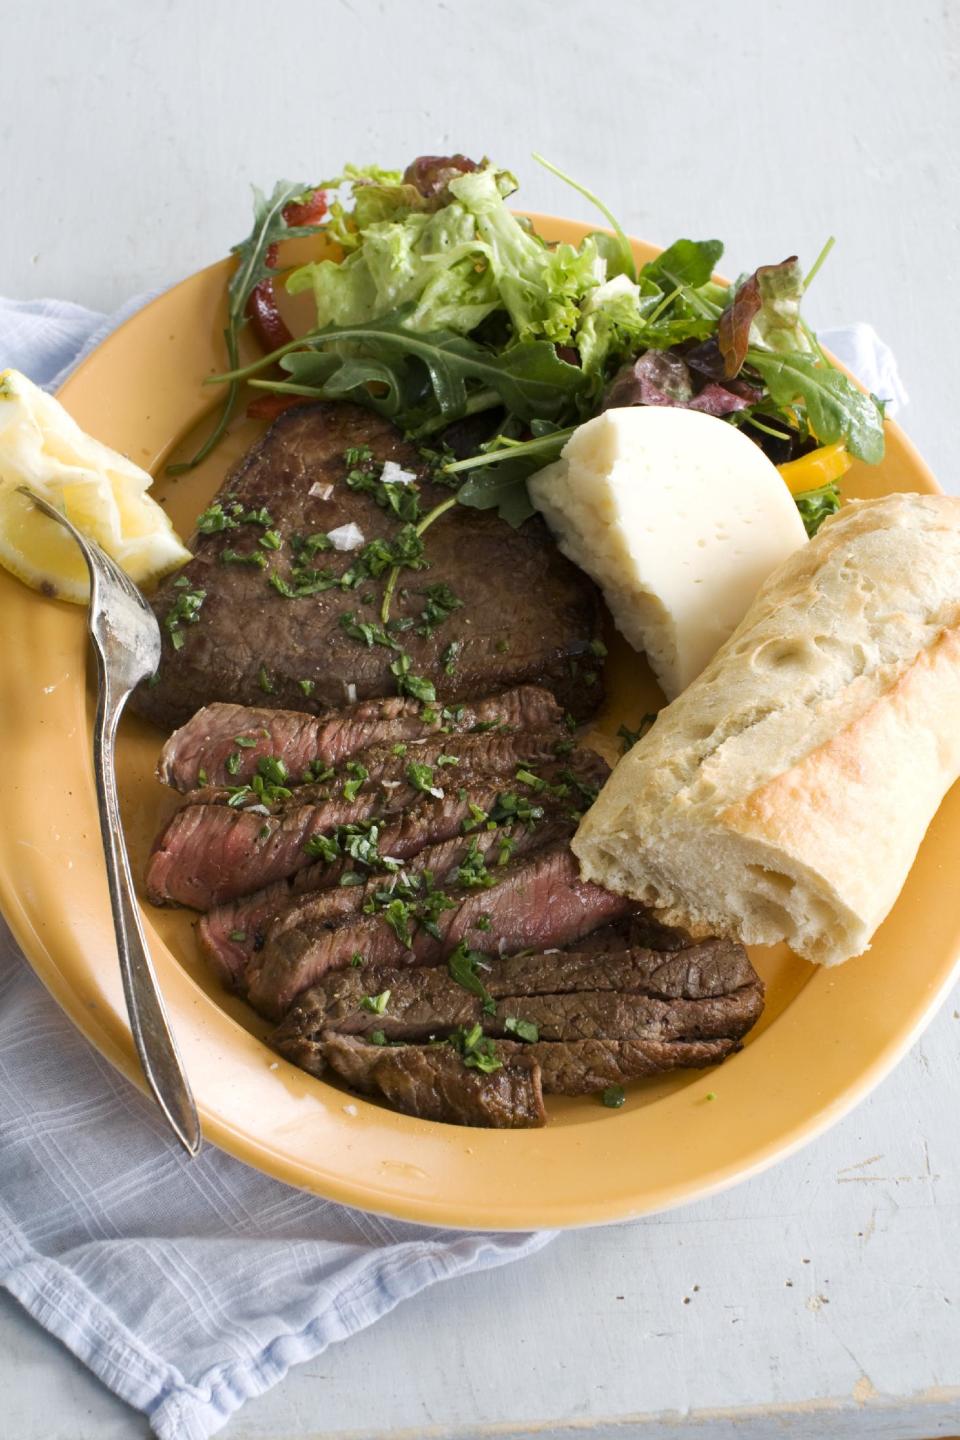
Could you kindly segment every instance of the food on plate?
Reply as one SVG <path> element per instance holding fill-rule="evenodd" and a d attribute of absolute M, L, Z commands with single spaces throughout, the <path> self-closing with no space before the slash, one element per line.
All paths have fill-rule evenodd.
<path fill-rule="evenodd" d="M 152 597 L 164 640 L 159 674 L 133 697 L 139 713 L 167 727 L 182 723 L 212 700 L 316 712 L 398 692 L 417 701 L 453 703 L 527 681 L 546 684 L 570 713 L 584 717 L 600 705 L 601 608 L 594 584 L 559 553 L 539 519 L 516 531 L 496 516 L 457 506 L 449 488 L 434 481 L 415 450 L 391 423 L 358 406 L 321 404 L 296 408 L 281 416 L 229 476 L 197 522 L 193 558 Z"/>
<path fill-rule="evenodd" d="M 0 371 L 0 564 L 26 583 L 48 595 L 83 604 L 90 594 L 87 567 L 73 539 L 63 528 L 42 514 L 17 487 L 27 487 L 61 510 L 73 524 L 97 541 L 137 583 L 147 585 L 182 565 L 190 557 L 161 507 L 147 493 L 153 478 L 130 460 L 83 432 L 61 404 L 14 369 Z"/>
<path fill-rule="evenodd" d="M 808 539 L 798 508 L 775 466 L 746 435 L 712 416 L 691 409 L 648 406 L 612 409 L 580 426 L 566 443 L 561 458 L 529 479 L 530 499 L 547 521 L 562 552 L 600 584 L 615 623 L 635 650 L 645 652 L 665 694 L 671 700 L 691 682 L 740 621 L 764 578 Z"/>
<path fill-rule="evenodd" d="M 593 232 L 578 245 L 549 243 L 507 207 L 517 183 L 509 171 L 459 156 L 418 158 L 403 172 L 353 166 L 320 188 L 337 194 L 317 232 L 327 250 L 289 275 L 287 289 L 312 293 L 317 323 L 308 333 L 270 344 L 265 358 L 220 376 L 230 407 L 242 379 L 277 403 L 307 398 L 355 401 L 387 415 L 422 445 L 433 448 L 460 504 L 495 509 L 517 526 L 532 514 L 525 479 L 558 456 L 574 427 L 610 406 L 673 406 L 703 411 L 743 429 L 780 464 L 815 448 L 843 442 L 849 454 L 873 464 L 883 455 L 882 409 L 829 362 L 800 315 L 800 299 L 833 243 L 829 242 L 805 279 L 796 257 L 761 267 L 729 286 L 712 277 L 724 249 L 719 241 L 680 239 L 647 265 L 638 266 L 630 243 L 605 206 L 595 201 L 614 233 Z M 242 321 L 241 291 L 259 275 L 254 259 L 284 237 L 291 186 L 278 186 L 269 203 L 259 203 L 234 281 L 234 330 Z M 840 503 L 835 480 L 817 482 L 819 519 Z M 449 442 L 458 458 L 442 453 Z"/>
<path fill-rule="evenodd" d="M 766 581 L 739 627 L 694 683 L 658 717 L 651 730 L 620 762 L 572 841 L 586 878 L 651 906 L 665 921 L 762 945 L 785 941 L 801 956 L 832 965 L 864 951 L 897 898 L 927 827 L 960 766 L 960 498 L 904 494 L 849 504 Z"/>
<path fill-rule="evenodd" d="M 290 1060 L 317 1076 L 334 1071 L 362 1090 L 380 1094 L 408 1113 L 460 1123 L 517 1127 L 545 1123 L 542 1107 L 528 1103 L 536 1079 L 545 1093 L 592 1093 L 629 1079 L 681 1066 L 715 1064 L 729 1054 L 761 1015 L 764 991 L 741 945 L 714 941 L 670 953 L 637 947 L 605 954 L 552 952 L 486 960 L 475 968 L 476 993 L 464 987 L 452 966 L 336 971 L 300 996 L 271 1037 L 271 1044 Z M 371 990 L 389 996 L 380 1012 L 367 1004 Z M 536 1068 L 537 1076 L 508 1074 L 518 1061 Z M 397 1089 L 397 1063 L 410 1083 Z M 480 1117 L 473 1112 L 478 1097 L 486 1103 Z"/>
<path fill-rule="evenodd" d="M 221 981 L 277 1023 L 276 1048 L 318 1074 L 322 1069 L 411 1113 L 454 1123 L 522 1127 L 544 1123 L 541 1092 L 581 1094 L 682 1065 L 715 1064 L 736 1048 L 762 1010 L 763 989 L 740 945 L 725 941 L 692 946 L 686 934 L 649 920 L 632 901 L 582 880 L 569 844 L 577 823 L 610 771 L 600 756 L 577 745 L 553 696 L 530 685 L 450 709 L 401 700 L 363 702 L 323 717 L 213 704 L 168 740 L 158 769 L 161 779 L 188 792 L 156 843 L 146 878 L 151 899 L 204 909 L 196 931 L 201 951 Z"/>
<path fill-rule="evenodd" d="M 163 783 L 185 792 L 203 784 L 248 784 L 266 757 L 280 758 L 289 774 L 305 781 L 316 778 L 316 767 L 340 766 L 357 751 L 458 734 L 491 735 L 522 731 L 559 733 L 564 715 L 551 694 L 537 686 L 521 686 L 489 698 L 448 707 L 427 706 L 411 696 L 391 697 L 379 701 L 363 702 L 316 718 L 300 712 L 214 703 L 197 712 L 185 725 L 170 736 L 162 750 L 157 773 Z"/>

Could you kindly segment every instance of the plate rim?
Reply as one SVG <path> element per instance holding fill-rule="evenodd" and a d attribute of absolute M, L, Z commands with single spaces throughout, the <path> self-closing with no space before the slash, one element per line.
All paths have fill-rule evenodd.
<path fill-rule="evenodd" d="M 952 954 L 909 1025 L 898 1031 L 841 1091 L 808 1116 L 754 1150 L 747 1162 L 734 1161 L 641 1205 L 598 1199 L 560 1208 L 516 1201 L 495 1217 L 485 1218 L 475 1205 L 453 1204 L 421 1194 L 400 1195 L 391 1186 L 376 1194 L 368 1184 L 324 1172 L 321 1180 L 275 1146 L 251 1137 L 198 1100 L 205 1139 L 275 1178 L 331 1199 L 399 1219 L 456 1228 L 523 1231 L 541 1227 L 572 1228 L 609 1223 L 667 1210 L 715 1194 L 763 1171 L 815 1139 L 854 1108 L 892 1070 L 930 1022 L 960 973 L 960 934 L 949 945 Z M 26 911 L 13 869 L 0 865 L 0 907 L 17 942 L 38 977 L 70 1019 L 108 1062 L 147 1093 L 128 1029 L 120 1039 L 90 1009 L 57 962 Z M 132 314 L 72 371 L 57 395 L 68 402 L 72 389 L 129 337 L 130 329 L 192 287 L 225 279 L 231 262 L 227 257 L 191 274 Z M 898 424 L 890 419 L 887 428 L 922 487 L 934 493 L 940 489 L 928 466 Z M 588 232 L 592 227 L 551 215 L 525 211 L 538 229 Z M 198 393 L 196 408 L 183 424 L 195 422 L 209 406 Z M 658 247 L 631 240 L 640 254 L 655 253 Z M 163 943 L 150 924 L 149 911 L 143 910 L 154 945 Z M 219 1013 L 243 1034 L 243 1028 L 221 1009 Z M 176 962 L 199 996 L 204 994 Z M 547 1131 L 518 1133 L 541 1136 L 556 1132 Z M 811 983 L 826 973 L 818 970 L 811 978 Z M 409 1124 L 411 1117 L 393 1117 Z M 474 1136 L 491 1132 L 465 1132 Z"/>

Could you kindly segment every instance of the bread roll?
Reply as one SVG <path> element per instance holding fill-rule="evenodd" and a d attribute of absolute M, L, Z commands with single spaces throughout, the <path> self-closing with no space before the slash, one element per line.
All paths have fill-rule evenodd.
<path fill-rule="evenodd" d="M 785 940 L 800 956 L 831 965 L 863 952 L 897 898 L 927 827 L 960 768 L 960 497 L 903 495 L 849 504 L 765 581 L 741 624 L 692 685 L 660 714 L 650 732 L 619 763 L 572 841 L 585 877 L 652 906 L 670 923 L 763 945 Z"/>

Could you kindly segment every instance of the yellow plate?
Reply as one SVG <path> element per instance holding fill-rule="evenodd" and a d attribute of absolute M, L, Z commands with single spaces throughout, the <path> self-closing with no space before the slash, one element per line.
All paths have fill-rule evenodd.
<path fill-rule="evenodd" d="M 267 1026 L 209 978 L 195 951 L 189 913 L 144 908 L 147 930 L 161 984 L 196 1094 L 206 1139 L 277 1178 L 342 1202 L 414 1221 L 490 1229 L 572 1226 L 624 1219 L 700 1197 L 756 1172 L 822 1131 L 878 1083 L 926 1025 L 953 979 L 960 932 L 953 877 L 960 862 L 960 790 L 954 790 L 935 819 L 898 904 L 868 954 L 835 971 L 816 971 L 781 948 L 752 956 L 768 986 L 767 1013 L 740 1053 L 714 1072 L 689 1072 L 632 1087 L 622 1110 L 606 1110 L 596 1098 L 551 1101 L 549 1127 L 529 1132 L 475 1131 L 420 1121 L 351 1097 L 276 1058 L 261 1041 Z M 0 693 L 0 896 L 5 914 L 35 970 L 72 1020 L 113 1064 L 142 1088 L 123 1004 L 100 851 L 90 756 L 92 708 L 83 613 L 45 599 L 0 573 L 3 678 Z M 157 474 L 174 450 L 184 451 L 211 395 L 199 382 L 221 366 L 226 261 L 196 274 L 140 312 L 98 348 L 63 388 L 61 398 L 82 426 Z M 132 718 L 123 724 L 117 766 L 135 874 L 141 875 L 152 837 L 174 802 L 152 776 L 161 736 Z M 177 482 L 162 476 L 155 491 L 183 534 L 219 484 L 225 468 L 263 427 L 244 420 L 203 469 Z M 936 490 L 934 479 L 898 428 L 887 426 L 887 459 L 875 470 L 857 464 L 843 480 L 847 496 Z M 609 737 L 658 702 L 647 671 L 623 646 L 614 646 L 607 672 L 610 700 L 598 726 Z M 588 227 L 548 217 L 533 217 L 546 237 L 578 242 Z M 637 243 L 641 262 L 657 252 Z"/>

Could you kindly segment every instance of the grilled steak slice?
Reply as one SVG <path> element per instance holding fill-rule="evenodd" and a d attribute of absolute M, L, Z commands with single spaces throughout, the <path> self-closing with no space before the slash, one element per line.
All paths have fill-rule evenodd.
<path fill-rule="evenodd" d="M 584 750 L 574 766 L 559 764 L 537 767 L 536 784 L 506 783 L 503 777 L 468 774 L 460 785 L 425 806 L 416 804 L 424 795 L 413 786 L 361 789 L 354 799 L 304 786 L 279 806 L 256 805 L 237 809 L 219 804 L 188 803 L 175 813 L 154 845 L 147 872 L 148 897 L 155 903 L 176 903 L 204 909 L 253 892 L 304 869 L 313 858 L 306 845 L 314 836 L 328 834 L 339 826 L 406 811 L 403 820 L 392 828 L 389 854 L 404 859 L 430 844 L 456 835 L 477 809 L 490 812 L 503 795 L 523 795 L 524 803 L 542 808 L 540 786 L 546 799 L 559 788 L 572 808 L 583 809 L 583 786 L 589 792 L 608 773 L 603 759 Z"/>
<path fill-rule="evenodd" d="M 186 794 L 184 804 L 227 804 L 236 809 L 252 808 L 273 813 L 298 805 L 316 804 L 342 796 L 347 781 L 358 794 L 378 789 L 385 792 L 413 784 L 424 793 L 454 789 L 481 775 L 503 776 L 499 783 L 506 789 L 520 788 L 537 793 L 548 786 L 566 785 L 572 805 L 584 810 L 583 799 L 591 803 L 610 771 L 605 761 L 593 751 L 575 748 L 557 758 L 556 748 L 566 751 L 570 742 L 527 736 L 525 744 L 517 745 L 518 736 L 486 735 L 463 737 L 460 747 L 435 740 L 405 744 L 400 755 L 387 746 L 358 752 L 355 759 L 322 780 L 298 784 L 286 776 L 279 798 L 266 801 L 257 776 L 252 787 L 205 785 Z M 534 778 L 518 781 L 513 776 L 525 774 Z M 410 766 L 427 767 L 411 775 Z"/>
<path fill-rule="evenodd" d="M 183 792 L 200 784 L 200 771 L 207 775 L 206 783 L 235 785 L 250 781 L 263 757 L 281 758 L 291 776 L 302 777 L 314 762 L 335 767 L 368 747 L 407 742 L 438 734 L 451 736 L 467 733 L 479 726 L 500 725 L 528 731 L 557 730 L 562 714 L 551 694 L 536 686 L 521 686 L 494 697 L 431 712 L 411 698 L 395 696 L 378 701 L 366 701 L 320 717 L 287 710 L 259 708 L 221 703 L 207 705 L 170 736 L 162 750 L 158 766 L 159 779 Z"/>
<path fill-rule="evenodd" d="M 388 803 L 378 791 L 370 791 L 349 802 L 342 797 L 312 805 L 299 805 L 275 814 L 212 804 L 187 804 L 177 811 L 157 840 L 147 866 L 146 886 L 149 899 L 155 904 L 177 904 L 203 909 L 261 888 L 309 864 L 311 857 L 305 846 L 313 835 L 327 834 L 340 825 L 357 823 L 383 811 Z M 411 790 L 394 791 L 397 809 L 414 798 Z"/>
<path fill-rule="evenodd" d="M 603 1039 L 537 1043 L 523 1046 L 510 1042 L 496 1042 L 497 1056 L 508 1064 L 521 1049 L 541 1067 L 544 1093 L 573 1095 L 593 1093 L 614 1085 L 680 1068 L 699 1068 L 717 1064 L 739 1048 L 739 1041 L 729 1038 L 710 1039 L 638 1040 Z"/>
<path fill-rule="evenodd" d="M 346 1037 L 333 1036 L 328 1044 L 331 1066 L 356 1089 L 368 1094 L 379 1092 L 396 1109 L 421 1118 L 454 1124 L 492 1128 L 539 1128 L 546 1123 L 538 1065 L 521 1053 L 489 1075 L 477 1069 L 468 1069 L 449 1047 L 404 1047 L 396 1049 L 369 1046 Z M 372 1057 L 365 1052 L 376 1050 Z"/>
<path fill-rule="evenodd" d="M 170 729 L 212 700 L 257 706 L 267 690 L 285 708 L 316 713 L 345 704 L 353 693 L 361 700 L 394 693 L 393 653 L 384 646 L 359 644 L 340 625 L 345 613 L 376 621 L 386 573 L 347 589 L 339 581 L 357 566 L 360 550 L 316 552 L 306 563 L 313 573 L 312 594 L 290 599 L 275 587 L 296 589 L 304 574 L 301 538 L 319 536 L 354 523 L 365 541 L 394 542 L 401 524 L 390 508 L 348 483 L 347 450 L 367 445 L 377 462 L 368 475 L 374 482 L 388 459 L 422 474 L 420 457 L 388 420 L 346 403 L 300 406 L 285 412 L 229 475 L 217 497 L 221 510 L 190 543 L 195 556 L 179 574 L 163 582 L 153 600 L 164 634 L 158 683 L 139 689 L 133 701 L 141 714 Z M 603 694 L 591 648 L 600 639 L 601 607 L 594 583 L 563 557 L 538 516 L 515 530 L 491 512 L 455 506 L 429 530 L 424 558 L 430 568 L 402 571 L 392 618 L 414 622 L 401 636 L 415 674 L 433 677 L 441 702 L 481 696 L 520 682 L 543 682 L 577 716 L 593 713 Z M 427 586 L 450 586 L 462 605 L 437 627 L 422 624 Z M 423 514 L 450 496 L 450 489 L 422 481 L 418 497 Z M 204 594 L 191 619 L 178 624 L 184 595 Z M 242 557 L 260 553 L 270 563 L 223 563 L 228 552 Z M 447 674 L 441 657 L 451 643 L 459 647 L 453 674 Z M 266 525 L 281 548 L 260 548 Z"/>
<path fill-rule="evenodd" d="M 246 992 L 254 971 L 259 969 L 259 955 L 271 925 L 307 895 L 323 894 L 323 907 L 311 909 L 314 917 L 334 918 L 359 913 L 370 894 L 370 883 L 381 889 L 388 881 L 383 873 L 367 885 L 341 887 L 341 878 L 355 868 L 353 859 L 320 862 L 255 894 L 215 908 L 201 918 L 196 931 L 201 951 L 226 987 Z M 533 827 L 521 824 L 480 830 L 468 836 L 460 835 L 425 848 L 405 859 L 404 870 L 413 875 L 429 869 L 439 883 L 454 882 L 456 869 L 469 857 L 473 848 L 494 867 L 502 855 L 517 857 L 571 835 L 577 822 L 571 817 L 558 815 Z M 381 854 L 392 855 L 391 828 L 399 833 L 403 821 L 386 819 L 376 840 Z"/>
<path fill-rule="evenodd" d="M 441 966 L 349 969 L 328 974 L 295 1001 L 270 1042 L 289 1058 L 317 1074 L 322 1067 L 321 1034 L 325 1031 L 366 1036 L 379 1029 L 388 1041 L 419 1042 L 479 1023 L 488 1035 L 509 1037 L 517 1019 L 536 1024 L 540 1040 L 741 1038 L 758 1019 L 763 1007 L 763 987 L 741 945 L 723 940 L 709 940 L 673 956 L 640 948 L 603 957 L 586 954 L 553 953 L 489 960 L 476 974 L 496 1006 L 488 1014 L 481 997 L 462 986 Z M 371 1009 L 365 999 L 388 992 L 389 998 L 381 1014 Z"/>
<path fill-rule="evenodd" d="M 371 964 L 433 964 L 445 959 L 463 939 L 473 947 L 508 951 L 568 944 L 601 925 L 636 908 L 633 902 L 580 879 L 577 862 L 565 842 L 503 867 L 490 888 L 475 890 L 456 887 L 443 892 L 451 907 L 435 912 L 431 927 L 408 925 L 386 911 L 334 926 L 324 918 L 312 919 L 308 904 L 294 909 L 271 928 L 264 949 L 262 967 L 249 988 L 251 1004 L 270 1018 L 279 1019 L 295 998 L 330 970 L 342 968 L 358 953 Z"/>
<path fill-rule="evenodd" d="M 574 1095 L 600 1091 L 610 1085 L 686 1067 L 701 1067 L 719 1063 L 737 1048 L 735 1040 L 719 1039 L 657 1041 L 589 1040 L 533 1043 L 495 1042 L 495 1055 L 507 1070 L 521 1060 L 538 1065 L 543 1093 Z M 444 1054 L 444 1045 L 385 1047 L 331 1031 L 322 1035 L 324 1055 L 331 1069 L 356 1090 L 369 1093 L 372 1088 L 382 1089 L 377 1078 L 382 1057 L 389 1055 L 395 1061 L 404 1056 L 412 1066 L 414 1054 L 427 1058 Z M 451 1046 L 450 1053 L 465 1075 L 476 1073 L 465 1066 Z"/>

